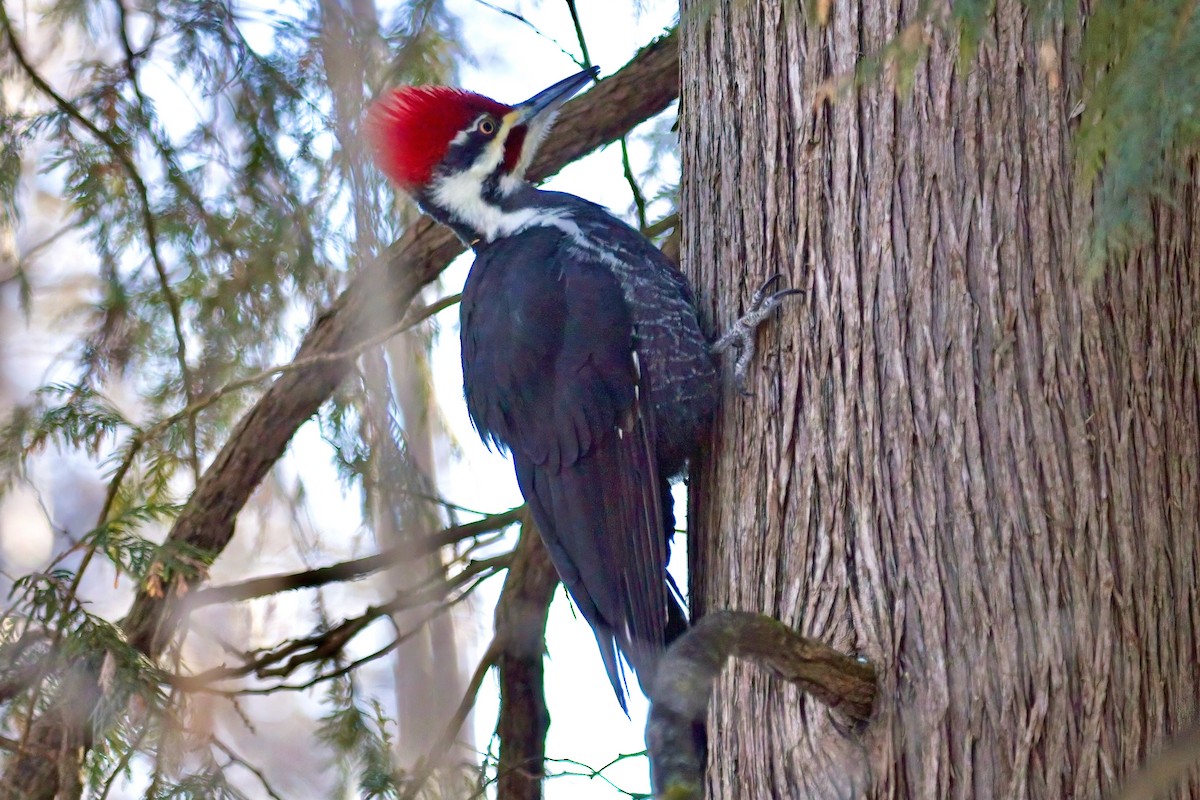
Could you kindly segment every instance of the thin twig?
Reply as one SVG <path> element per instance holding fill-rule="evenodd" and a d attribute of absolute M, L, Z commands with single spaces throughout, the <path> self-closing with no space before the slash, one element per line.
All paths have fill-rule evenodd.
<path fill-rule="evenodd" d="M 647 202 L 634 173 L 630 161 L 627 136 L 621 136 L 619 140 L 622 156 L 624 176 L 630 187 L 637 214 L 639 229 L 645 229 L 647 225 Z M 566 0 L 582 55 L 582 64 L 586 69 L 592 66 L 590 56 L 580 18 L 576 5 L 576 0 Z"/>
<path fill-rule="evenodd" d="M 143 724 L 137 736 L 122 755 L 120 760 L 105 783 L 98 800 L 106 800 L 120 775 L 126 770 L 130 762 L 148 733 L 150 726 L 148 722 Z"/>
<path fill-rule="evenodd" d="M 633 171 L 629 154 L 628 137 L 621 137 L 620 142 L 624 177 L 630 187 L 636 211 L 639 230 L 648 228 L 647 207 L 648 203 Z"/>
<path fill-rule="evenodd" d="M 186 178 L 186 170 L 180 168 L 175 152 L 168 140 L 148 128 L 149 137 L 165 164 L 163 174 L 167 181 L 178 190 L 192 206 L 198 217 L 203 222 L 206 235 L 220 246 L 221 250 L 233 260 L 237 260 L 238 245 L 228 236 L 227 229 L 215 224 L 202 199 Z M 123 50 L 127 77 L 139 103 L 139 110 L 147 120 L 146 110 L 151 107 L 137 80 L 136 62 L 146 56 L 154 45 L 157 34 L 159 16 L 153 13 L 154 27 L 142 51 L 134 51 L 128 35 L 128 13 L 123 0 L 114 0 L 117 10 L 119 32 Z M 198 116 L 200 109 L 195 109 Z"/>
<path fill-rule="evenodd" d="M 402 560 L 427 555 L 463 540 L 502 529 L 518 522 L 524 512 L 524 505 L 479 520 L 448 528 L 435 534 L 399 544 L 374 555 L 301 572 L 256 578 L 235 584 L 198 590 L 189 597 L 189 608 L 193 610 L 218 603 L 240 601 L 303 588 L 313 588 L 334 582 L 352 580 L 387 567 Z"/>
<path fill-rule="evenodd" d="M 194 388 L 191 372 L 187 364 L 187 353 L 180 301 L 171 288 L 166 267 L 159 252 L 157 220 L 149 199 L 149 191 L 129 151 L 113 137 L 101 129 L 54 89 L 27 59 L 2 3 L 0 3 L 0 20 L 10 44 L 14 58 L 36 88 L 50 98 L 61 111 L 81 125 L 110 149 L 126 171 L 138 196 L 141 215 L 146 235 L 146 243 L 171 319 L 176 342 L 176 358 L 180 371 L 186 402 L 192 403 Z M 194 424 L 189 430 L 189 461 L 196 480 L 200 478 L 199 455 Z"/>
<path fill-rule="evenodd" d="M 460 301 L 462 293 L 456 293 L 414 310 L 405 316 L 402 320 L 355 346 L 344 350 L 296 359 L 289 363 L 269 367 L 247 377 L 230 382 L 202 398 L 196 400 L 153 425 L 138 432 L 135 436 L 139 448 L 147 441 L 155 438 L 183 419 L 192 418 L 197 414 L 232 393 L 257 384 L 270 378 L 324 363 L 333 362 L 356 357 L 366 350 L 379 344 L 415 326 Z"/>
<path fill-rule="evenodd" d="M 398 636 L 388 644 L 372 653 L 341 666 L 332 671 L 318 674 L 309 680 L 299 684 L 279 684 L 267 687 L 228 690 L 205 686 L 191 686 L 188 690 L 222 697 L 232 700 L 242 696 L 259 695 L 263 696 L 285 691 L 306 691 L 320 683 L 349 674 L 363 665 L 386 655 L 421 631 L 432 619 L 454 607 L 469 595 L 483 578 L 479 578 L 456 597 L 432 610 L 416 623 L 411 630 Z"/>
<path fill-rule="evenodd" d="M 587 67 L 575 55 L 571 53 L 556 40 L 542 31 L 527 18 L 516 12 L 503 8 L 485 0 L 474 0 L 478 4 L 498 13 L 511 18 L 526 26 L 538 36 L 548 41 L 556 47 L 573 62 L 582 69 Z"/>
<path fill-rule="evenodd" d="M 566 777 L 578 777 L 590 780 L 600 779 L 615 791 L 621 794 L 636 800 L 643 800 L 649 796 L 644 793 L 634 792 L 623 788 L 606 775 L 605 771 L 616 764 L 631 758 L 646 757 L 646 751 L 636 753 L 620 754 L 601 767 L 597 768 L 576 760 L 567 758 L 548 758 L 547 762 L 576 767 L 585 771 L 563 771 L 547 774 L 547 779 Z"/>
<path fill-rule="evenodd" d="M 511 553 L 506 553 L 492 558 L 473 561 L 465 568 L 451 577 L 432 586 L 399 593 L 390 601 L 376 606 L 370 606 L 358 616 L 349 618 L 321 633 L 301 639 L 290 640 L 237 667 L 219 666 L 191 676 L 177 675 L 171 678 L 172 684 L 191 691 L 212 682 L 254 674 L 261 678 L 272 677 L 285 677 L 304 664 L 328 659 L 342 651 L 346 644 L 378 619 L 389 617 L 399 610 L 423 606 L 440 600 L 466 587 L 464 595 L 481 580 L 508 566 L 511 561 Z"/>
<path fill-rule="evenodd" d="M 273 788 L 263 772 L 238 754 L 229 746 L 224 744 L 220 739 L 214 736 L 211 740 L 212 745 L 221 751 L 230 759 L 230 763 L 240 766 L 253 774 L 269 797 L 273 800 L 282 800 L 281 796 Z"/>

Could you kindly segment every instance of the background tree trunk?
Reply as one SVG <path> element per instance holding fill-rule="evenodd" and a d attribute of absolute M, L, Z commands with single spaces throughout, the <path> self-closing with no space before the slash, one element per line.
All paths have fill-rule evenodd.
<path fill-rule="evenodd" d="M 1079 267 L 1092 201 L 1072 178 L 1071 138 L 1079 95 L 1077 27 L 1038 27 L 1015 0 L 1000 0 L 975 58 L 963 60 L 951 35 L 928 26 L 909 26 L 912 3 L 835 4 L 824 28 L 788 0 L 684 1 L 682 18 L 684 265 L 718 327 L 734 318 L 757 283 L 778 270 L 808 293 L 763 334 L 748 400 L 727 396 L 706 457 L 693 474 L 694 596 L 698 608 L 762 611 L 880 666 L 882 685 L 876 718 L 860 739 L 820 707 L 752 667 L 735 666 L 723 677 L 712 707 L 710 798 L 859 796 L 915 798 L 1098 797 L 1196 715 L 1200 618 L 1197 506 L 1200 435 L 1196 348 L 1200 284 L 1200 195 L 1194 166 L 1165 191 L 1176 201 L 1153 208 L 1153 244 L 1089 282 Z M 823 92 L 893 40 L 918 57 L 908 86 L 898 88 L 894 61 L 878 76 L 833 95 Z"/>

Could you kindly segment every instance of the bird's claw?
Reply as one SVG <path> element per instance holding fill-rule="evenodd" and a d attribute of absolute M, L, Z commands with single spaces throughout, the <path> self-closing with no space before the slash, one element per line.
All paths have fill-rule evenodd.
<path fill-rule="evenodd" d="M 749 368 L 755 354 L 755 336 L 757 329 L 782 303 L 787 297 L 804 293 L 797 289 L 787 289 L 771 292 L 771 287 L 783 278 L 783 274 L 777 273 L 765 281 L 752 296 L 750 307 L 744 315 L 734 322 L 730 329 L 712 345 L 712 352 L 719 355 L 734 346 L 738 351 L 734 372 L 735 389 L 743 396 L 753 396 L 746 388 Z"/>
<path fill-rule="evenodd" d="M 802 290 L 796 289 L 784 289 L 770 294 L 770 287 L 784 278 L 781 273 L 777 273 L 763 283 L 752 297 L 750 312 L 759 312 L 765 316 L 779 306 L 785 298 L 792 295 L 803 294 Z"/>
<path fill-rule="evenodd" d="M 755 292 L 752 296 L 751 303 L 751 311 L 760 308 L 767 297 L 771 286 L 781 281 L 783 277 L 783 273 L 776 273 L 765 281 Z M 796 290 L 787 290 L 790 291 L 798 291 Z"/>

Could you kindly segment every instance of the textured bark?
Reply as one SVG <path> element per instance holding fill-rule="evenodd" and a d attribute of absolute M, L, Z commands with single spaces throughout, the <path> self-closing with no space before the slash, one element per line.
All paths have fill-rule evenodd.
<path fill-rule="evenodd" d="M 1072 110 L 1080 100 L 1076 38 L 1061 28 L 1039 29 L 1016 0 L 1001 0 L 976 56 L 966 63 L 946 35 L 929 27 L 909 30 L 907 42 L 929 45 L 906 88 L 897 89 L 888 72 L 821 101 L 821 89 L 904 32 L 913 6 L 881 1 L 835 5 L 824 29 L 786 0 L 687 1 L 682 12 L 684 265 L 717 324 L 729 322 L 759 281 L 779 270 L 808 292 L 762 334 L 749 400 L 728 397 L 692 481 L 696 607 L 763 611 L 844 652 L 861 651 L 880 671 L 880 702 L 863 738 L 846 734 L 823 708 L 751 667 L 735 665 L 720 682 L 711 717 L 709 797 L 1055 798 L 1101 796 L 1197 714 L 1200 613 L 1197 507 L 1200 434 L 1195 334 L 1200 306 L 1200 188 L 1194 163 L 1164 190 L 1175 202 L 1153 208 L 1154 243 L 1090 282 L 1082 277 L 1078 257 L 1091 212 L 1090 198 L 1072 179 Z M 1059 58 L 1061 75 L 1039 69 L 1039 52 Z"/>
<path fill-rule="evenodd" d="M 245 415 L 203 475 L 169 534 L 169 540 L 220 555 L 232 536 L 236 517 L 270 468 L 280 458 L 295 431 L 314 414 L 346 375 L 354 356 L 337 356 L 383 331 L 393 321 L 401 319 L 417 291 L 434 278 L 463 248 L 448 230 L 423 217 L 388 249 L 382 274 L 361 274 L 309 330 L 295 358 L 304 365 L 280 376 Z M 557 125 L 529 170 L 530 179 L 541 179 L 602 144 L 609 143 L 670 104 L 678 96 L 677 41 L 672 34 L 647 47 L 625 67 L 587 93 L 565 105 Z M 39 745 L 38 752 L 26 751 L 10 757 L 0 784 L 0 798 L 34 798 L 78 795 L 59 782 L 56 774 L 38 768 L 42 750 L 62 751 L 59 774 L 78 775 L 87 739 L 78 720 L 89 717 L 91 692 L 62 692 L 51 711 L 36 718 L 28 738 Z M 140 591 L 122 626 L 132 644 L 157 659 L 172 636 L 187 587 L 168 581 L 165 596 Z"/>

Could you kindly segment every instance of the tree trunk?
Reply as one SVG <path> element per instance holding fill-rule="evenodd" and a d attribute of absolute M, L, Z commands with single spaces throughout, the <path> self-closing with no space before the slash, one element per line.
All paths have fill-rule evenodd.
<path fill-rule="evenodd" d="M 1194 165 L 1166 190 L 1176 201 L 1153 208 L 1153 243 L 1089 282 L 1080 266 L 1092 199 L 1072 177 L 1072 112 L 1080 98 L 1077 26 L 1040 28 L 1016 0 L 1000 0 L 976 56 L 964 61 L 951 35 L 929 26 L 911 26 L 912 3 L 835 4 L 825 27 L 788 0 L 685 0 L 682 15 L 684 265 L 717 326 L 729 323 L 761 280 L 778 271 L 807 293 L 761 334 L 749 399 L 728 395 L 692 482 L 696 608 L 760 611 L 877 664 L 882 680 L 875 718 L 860 736 L 820 706 L 750 666 L 734 666 L 720 680 L 711 712 L 709 797 L 1098 798 L 1197 714 L 1200 615 L 1197 504 L 1200 433 L 1196 349 L 1200 285 L 1200 193 Z M 910 75 L 893 63 L 855 87 L 854 68 L 893 40 L 916 56 Z"/>

